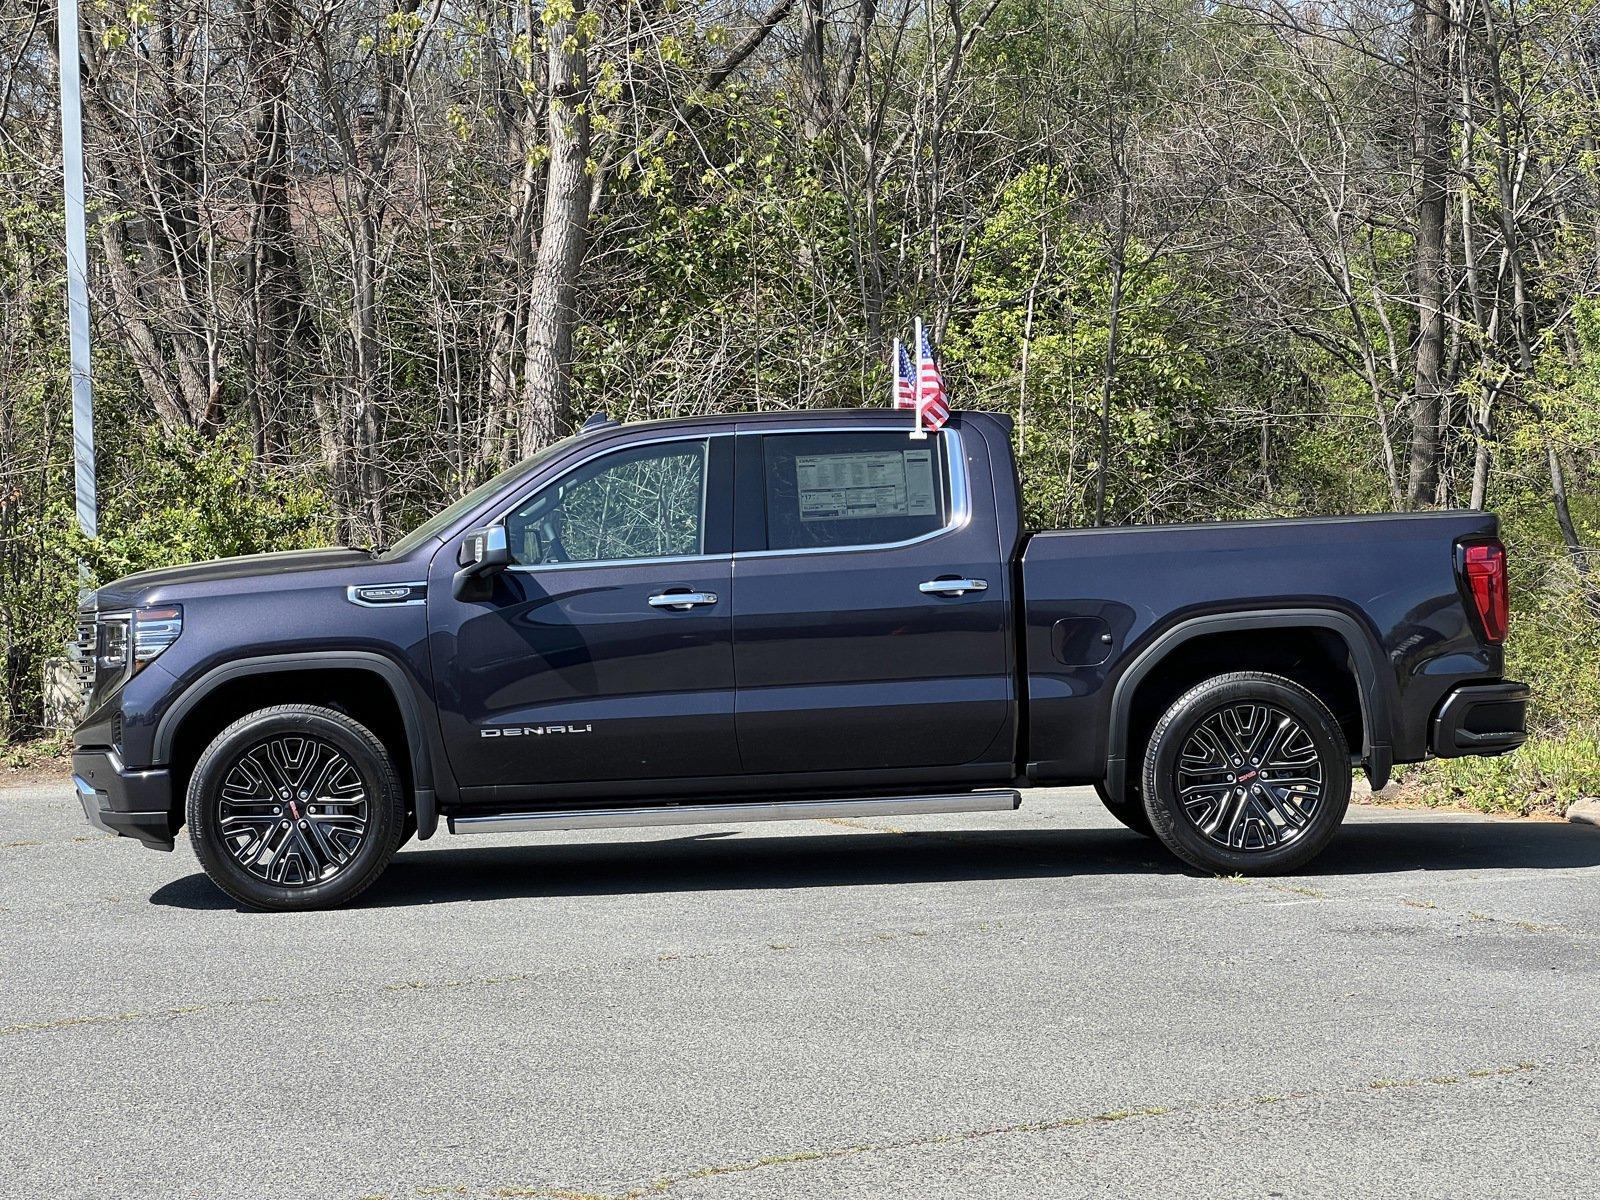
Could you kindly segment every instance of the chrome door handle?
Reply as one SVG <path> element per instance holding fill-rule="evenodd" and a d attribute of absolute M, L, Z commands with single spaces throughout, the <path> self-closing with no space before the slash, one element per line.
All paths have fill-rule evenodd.
<path fill-rule="evenodd" d="M 924 582 L 919 585 L 919 591 L 925 594 L 960 596 L 970 591 L 983 591 L 988 589 L 987 580 L 967 578 L 964 579 L 937 579 Z"/>
<path fill-rule="evenodd" d="M 648 601 L 649 605 L 656 608 L 671 609 L 677 611 L 688 611 L 698 606 L 713 605 L 719 598 L 715 592 L 695 592 L 685 591 L 659 593 L 649 597 Z"/>

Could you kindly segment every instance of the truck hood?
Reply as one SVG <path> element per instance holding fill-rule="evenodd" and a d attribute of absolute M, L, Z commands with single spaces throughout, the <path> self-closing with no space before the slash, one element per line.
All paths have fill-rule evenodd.
<path fill-rule="evenodd" d="M 127 608 L 156 601 L 182 599 L 184 595 L 203 593 L 212 587 L 252 579 L 275 581 L 287 575 L 296 575 L 323 570 L 347 568 L 373 562 L 369 551 L 345 547 L 330 547 L 317 549 L 239 556 L 134 573 L 103 586 L 94 593 L 89 605 L 103 612 Z"/>

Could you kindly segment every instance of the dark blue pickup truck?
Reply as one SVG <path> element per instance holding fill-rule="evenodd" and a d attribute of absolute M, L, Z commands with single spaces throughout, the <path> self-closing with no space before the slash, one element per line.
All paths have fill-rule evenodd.
<path fill-rule="evenodd" d="M 1092 783 L 1116 818 L 1206 872 L 1284 872 L 1304 865 L 1330 841 L 1346 810 L 1354 765 L 1381 786 L 1396 761 L 1511 751 L 1524 740 L 1526 687 L 1502 678 L 1507 615 L 1505 559 L 1495 516 L 1477 511 L 1026 533 L 1006 418 L 962 412 L 930 438 L 909 437 L 906 416 L 886 411 L 808 411 L 620 425 L 601 419 L 488 482 L 384 551 L 339 549 L 254 556 L 141 573 L 100 588 L 80 617 L 88 701 L 72 758 L 81 803 L 92 825 L 168 850 L 183 824 L 208 875 L 240 903 L 289 910 L 344 903 L 373 882 L 409 837 L 469 833 L 1013 809 L 1027 786 Z"/>

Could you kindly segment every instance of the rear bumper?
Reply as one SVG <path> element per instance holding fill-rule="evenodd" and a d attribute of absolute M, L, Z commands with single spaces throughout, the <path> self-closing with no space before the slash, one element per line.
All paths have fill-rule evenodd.
<path fill-rule="evenodd" d="M 1530 692 L 1527 684 L 1506 680 L 1500 683 L 1461 686 L 1448 693 L 1432 720 L 1430 746 L 1437 757 L 1458 757 L 1472 755 L 1492 756 L 1507 753 L 1521 746 L 1526 739 L 1526 707 Z"/>
<path fill-rule="evenodd" d="M 96 828 L 121 836 L 134 838 L 147 847 L 169 851 L 175 846 L 170 774 L 163 768 L 133 771 L 125 769 L 114 749 L 80 749 L 73 754 L 74 786 L 88 822 Z"/>

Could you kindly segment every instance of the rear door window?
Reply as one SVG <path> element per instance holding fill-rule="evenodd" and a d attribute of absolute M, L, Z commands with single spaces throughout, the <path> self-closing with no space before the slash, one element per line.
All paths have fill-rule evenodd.
<path fill-rule="evenodd" d="M 872 546 L 906 541 L 938 531 L 948 525 L 950 509 L 948 478 L 943 435 L 915 441 L 899 430 L 805 434 L 774 434 L 763 437 L 767 549 L 780 550 Z"/>

